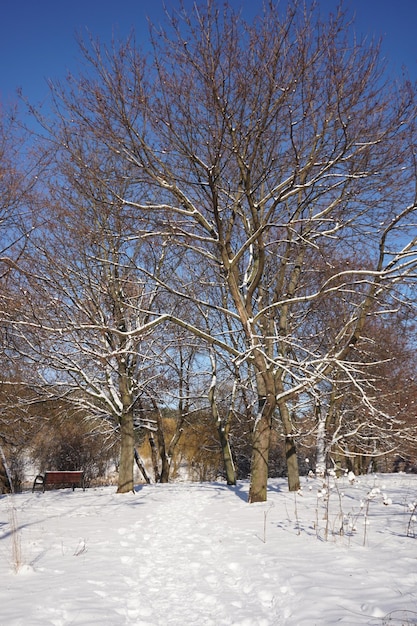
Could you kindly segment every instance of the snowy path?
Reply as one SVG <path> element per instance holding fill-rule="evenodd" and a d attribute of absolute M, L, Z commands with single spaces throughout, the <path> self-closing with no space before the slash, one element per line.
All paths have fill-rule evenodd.
<path fill-rule="evenodd" d="M 318 626 L 344 624 L 393 625 L 417 623 L 417 540 L 406 536 L 408 520 L 407 504 L 412 498 L 417 499 L 417 477 L 391 478 L 393 502 L 389 507 L 375 501 L 369 507 L 370 524 L 363 547 L 365 528 L 359 515 L 359 501 L 370 485 L 345 486 L 343 505 L 348 520 L 355 511 L 358 530 L 352 537 L 333 536 L 323 542 L 325 504 L 318 501 L 316 484 L 302 496 L 287 493 L 284 481 L 272 481 L 268 502 L 256 505 L 246 504 L 247 484 L 242 482 L 234 491 L 221 484 L 177 484 L 144 486 L 134 494 L 116 495 L 113 488 L 71 492 L 67 490 L 39 494 L 23 493 L 13 498 L 21 546 L 21 567 L 17 574 L 13 573 L 11 536 L 9 526 L 11 497 L 0 497 L 0 573 L 3 584 L 0 590 L 0 624 L 7 626 L 66 626 L 72 624 L 106 626 L 274 626 Z M 340 495 L 331 499 L 334 507 L 329 516 L 334 528 L 340 523 Z"/>

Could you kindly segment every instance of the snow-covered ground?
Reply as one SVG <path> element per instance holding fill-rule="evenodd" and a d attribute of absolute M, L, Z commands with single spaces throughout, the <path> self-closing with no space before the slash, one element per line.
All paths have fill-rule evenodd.
<path fill-rule="evenodd" d="M 346 476 L 323 489 L 323 481 L 304 478 L 302 493 L 290 494 L 283 479 L 270 480 L 268 503 L 247 505 L 248 483 L 242 482 L 234 489 L 220 483 L 187 483 L 139 486 L 135 494 L 117 495 L 113 487 L 71 491 L 67 490 L 0 496 L 0 622 L 2 626 L 126 625 L 145 626 L 213 626 L 230 625 L 253 626 L 291 625 L 322 626 L 339 624 L 400 625 L 417 624 L 417 535 L 417 522 L 412 511 L 417 500 L 417 476 L 400 474 L 360 477 L 351 484 Z"/>

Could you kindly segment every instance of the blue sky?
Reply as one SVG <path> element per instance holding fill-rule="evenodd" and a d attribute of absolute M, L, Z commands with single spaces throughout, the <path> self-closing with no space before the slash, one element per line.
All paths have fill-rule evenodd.
<path fill-rule="evenodd" d="M 63 78 L 68 70 L 75 70 L 78 53 L 74 33 L 89 31 L 103 42 L 110 41 L 113 32 L 118 36 L 125 37 L 134 27 L 138 43 L 146 39 L 148 31 L 147 16 L 153 21 L 161 21 L 163 0 L 0 0 L 0 102 L 7 103 L 14 100 L 16 91 L 19 86 L 32 103 L 38 103 L 44 99 L 48 91 L 46 82 L 48 78 L 56 79 Z M 400 74 L 402 65 L 406 65 L 411 79 L 417 80 L 417 38 L 415 32 L 417 25 L 417 0 L 345 0 L 345 6 L 350 14 L 356 14 L 356 29 L 358 33 L 384 37 L 383 53 L 391 62 L 393 71 Z M 231 0 L 235 5 L 249 7 L 253 10 L 262 6 L 262 0 Z M 339 0 L 318 0 L 323 11 L 334 10 Z M 165 0 L 168 8 L 178 6 L 177 0 Z M 186 0 L 186 4 L 191 5 L 193 0 Z"/>

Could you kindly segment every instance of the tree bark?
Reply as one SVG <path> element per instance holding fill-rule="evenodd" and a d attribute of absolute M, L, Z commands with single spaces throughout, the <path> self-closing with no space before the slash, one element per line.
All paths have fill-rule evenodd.
<path fill-rule="evenodd" d="M 325 417 L 319 411 L 317 418 L 316 453 L 316 466 L 315 470 L 316 476 L 322 478 L 326 475 L 327 465 L 327 453 L 326 438 Z"/>
<path fill-rule="evenodd" d="M 134 438 L 133 415 L 131 411 L 126 412 L 128 413 L 123 413 L 120 419 L 120 442 L 121 446 L 120 453 L 120 461 L 117 493 L 125 493 L 134 491 L 133 469 L 134 453 Z"/>
<path fill-rule="evenodd" d="M 212 415 L 215 421 L 219 438 L 227 484 L 230 485 L 236 485 L 236 472 L 229 440 L 229 424 L 231 416 L 231 412 L 230 410 L 227 419 L 222 419 L 219 413 L 216 398 L 216 382 L 217 378 L 216 371 L 216 365 L 215 358 L 212 356 L 212 381 L 208 395 L 208 398 L 210 403 Z"/>
<path fill-rule="evenodd" d="M 229 440 L 228 434 L 226 428 L 222 424 L 218 424 L 218 431 L 223 461 L 226 477 L 226 481 L 228 485 L 236 485 L 236 472 Z"/>
<path fill-rule="evenodd" d="M 251 477 L 248 503 L 263 502 L 267 500 L 267 492 L 268 470 L 269 455 L 271 434 L 272 416 L 274 408 L 274 404 L 270 402 L 264 396 L 259 399 L 258 406 L 258 414 L 253 432 L 252 447 L 251 472 Z"/>
<path fill-rule="evenodd" d="M 165 456 L 165 460 L 162 464 L 161 482 L 168 482 L 171 470 L 172 465 L 172 461 L 176 447 L 182 435 L 183 431 L 183 426 L 185 419 L 184 413 L 182 412 L 177 420 L 174 434 L 169 444 L 167 452 Z"/>
<path fill-rule="evenodd" d="M 285 449 L 287 465 L 288 479 L 288 485 L 289 491 L 298 491 L 300 488 L 300 482 L 298 460 L 296 451 L 296 447 L 294 439 L 292 435 L 286 435 L 285 440 Z"/>
<path fill-rule="evenodd" d="M 13 493 L 13 485 L 7 463 L 5 454 L 0 443 L 0 494 L 5 493 Z"/>
<path fill-rule="evenodd" d="M 148 439 L 150 446 L 152 463 L 154 472 L 154 478 L 156 483 L 161 482 L 161 475 L 159 471 L 158 460 L 158 452 L 153 433 L 149 431 Z"/>
<path fill-rule="evenodd" d="M 149 476 L 148 476 L 143 462 L 135 447 L 134 452 L 134 459 L 138 468 L 139 469 L 147 484 L 151 483 Z"/>
<path fill-rule="evenodd" d="M 157 438 L 158 450 L 161 462 L 161 470 L 159 474 L 159 483 L 169 483 L 170 465 L 170 460 L 167 455 L 166 448 L 164 432 L 163 427 L 163 420 L 160 411 L 160 409 L 154 399 L 153 403 L 155 411 L 157 426 Z"/>
<path fill-rule="evenodd" d="M 285 451 L 287 467 L 288 481 L 288 485 L 289 491 L 298 491 L 300 488 L 300 482 L 298 461 L 294 436 L 293 427 L 289 411 L 286 402 L 280 401 L 278 405 L 285 436 Z"/>

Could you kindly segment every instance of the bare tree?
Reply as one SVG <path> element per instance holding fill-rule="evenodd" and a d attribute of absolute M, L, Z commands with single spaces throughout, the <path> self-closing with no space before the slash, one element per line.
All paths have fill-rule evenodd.
<path fill-rule="evenodd" d="M 119 493 L 133 490 L 134 428 L 137 406 L 147 380 L 153 377 L 151 347 L 147 339 L 154 322 L 149 317 L 157 297 L 158 287 L 138 271 L 139 262 L 151 274 L 157 274 L 160 260 L 146 243 L 146 231 L 141 239 L 138 219 L 132 227 L 132 216 L 108 190 L 104 175 L 112 177 L 112 185 L 124 184 L 124 178 L 110 160 L 93 152 L 94 147 L 67 133 L 65 148 L 58 144 L 55 169 L 49 171 L 49 189 L 42 211 L 43 223 L 34 232 L 20 265 L 21 277 L 21 291 L 20 302 L 9 322 L 20 357 L 36 366 L 37 376 L 30 381 L 40 397 L 49 398 L 63 397 L 84 416 L 99 417 L 113 424 L 120 434 Z M 63 123 L 59 131 L 64 133 L 68 130 Z M 88 158 L 83 150 L 90 150 Z M 89 167 L 83 168 L 88 159 Z"/>
<path fill-rule="evenodd" d="M 297 2 L 284 13 L 271 1 L 251 24 L 229 6 L 210 1 L 188 13 L 183 8 L 170 17 L 167 31 L 153 30 L 153 57 L 149 61 L 138 52 L 132 39 L 109 50 L 92 41 L 81 47 L 90 71 L 54 91 L 58 109 L 82 135 L 123 165 L 131 183 L 126 190 L 115 186 L 110 176 L 104 179 L 116 203 L 147 222 L 149 241 L 165 254 L 167 272 L 147 274 L 173 297 L 188 301 L 190 314 L 186 320 L 177 317 L 172 309 L 164 311 L 164 318 L 185 326 L 198 337 L 216 347 L 251 375 L 258 406 L 253 417 L 250 502 L 266 500 L 269 449 L 274 415 L 278 412 L 284 430 L 290 490 L 300 488 L 291 405 L 302 393 L 315 388 L 338 368 L 349 374 L 354 367 L 348 357 L 366 331 L 366 319 L 386 311 L 386 293 L 392 287 L 413 278 L 416 259 L 414 167 L 414 90 L 408 82 L 398 87 L 386 80 L 377 47 L 354 39 L 341 11 L 322 22 L 314 9 L 305 9 Z M 334 321 L 332 332 L 312 335 L 306 319 L 337 296 L 343 303 L 343 314 Z M 366 260 L 357 255 L 344 268 L 332 264 L 337 249 L 346 257 L 366 241 Z M 327 276 L 311 280 L 317 258 L 327 265 Z M 124 328 L 122 338 L 126 342 L 137 335 L 137 328 Z"/>
<path fill-rule="evenodd" d="M 28 207 L 35 196 L 38 178 L 43 168 L 44 164 L 39 155 L 34 155 L 28 136 L 20 126 L 16 108 L 5 109 L 0 105 L 0 321 L 0 390 L 1 398 L 0 421 L 0 474 L 10 490 L 14 485 L 10 483 L 14 473 L 13 465 L 18 466 L 18 446 L 27 441 L 28 421 L 30 416 L 27 411 L 33 398 L 23 389 L 22 380 L 26 373 L 25 368 L 14 359 L 16 351 L 7 321 L 12 317 L 19 297 L 18 290 L 18 267 L 28 241 L 33 225 L 32 217 Z M 18 407 L 18 398 L 22 401 Z"/>
<path fill-rule="evenodd" d="M 415 441 L 416 433 L 412 421 L 413 410 L 412 400 L 415 389 L 412 373 L 415 369 L 412 330 L 401 315 L 392 315 L 387 319 L 379 318 L 368 321 L 366 337 L 352 354 L 352 365 L 349 378 L 340 370 L 326 393 L 321 393 L 317 413 L 318 425 L 317 448 L 317 472 L 323 475 L 331 460 L 333 465 L 348 467 L 359 474 L 381 466 L 390 466 L 384 458 L 393 459 L 394 452 L 401 453 L 407 448 L 407 442 Z"/>

